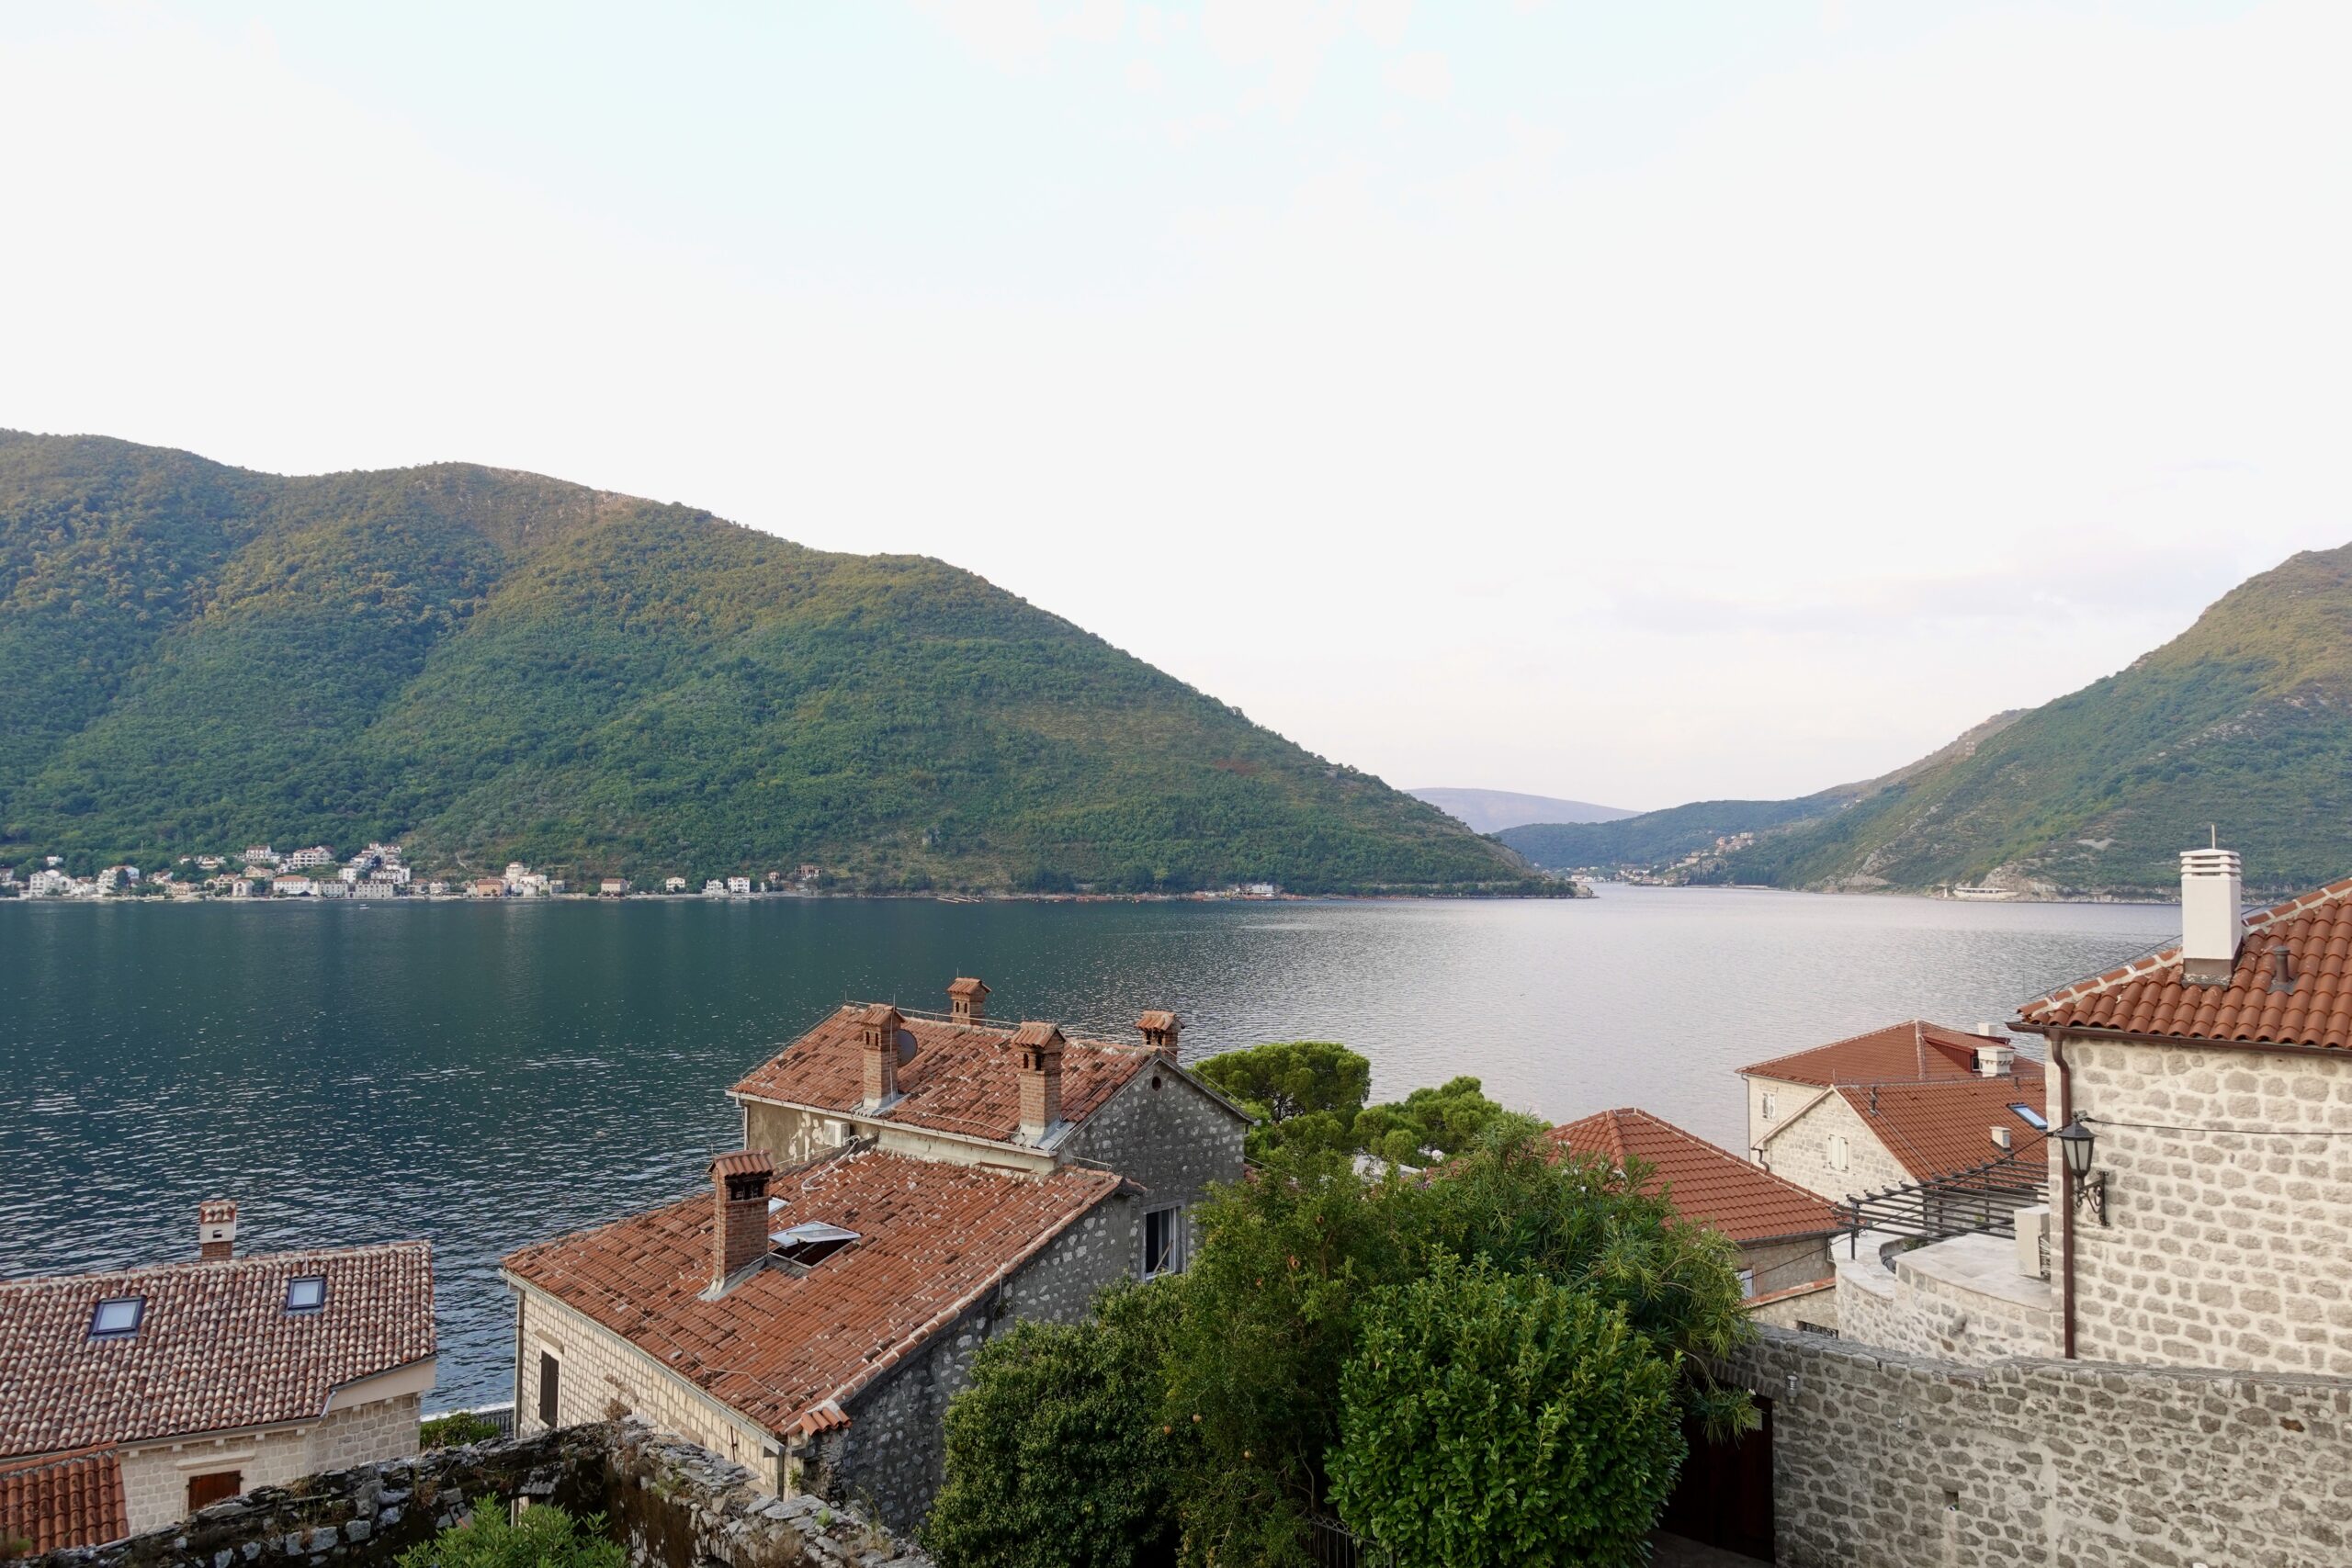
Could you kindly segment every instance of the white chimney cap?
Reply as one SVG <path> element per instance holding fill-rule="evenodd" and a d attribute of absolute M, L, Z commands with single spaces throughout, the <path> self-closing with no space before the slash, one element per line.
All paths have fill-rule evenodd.
<path fill-rule="evenodd" d="M 2183 979 L 2188 984 L 2227 984 L 2231 978 L 2243 933 L 2241 859 L 2237 852 L 2214 847 L 2181 852 Z"/>

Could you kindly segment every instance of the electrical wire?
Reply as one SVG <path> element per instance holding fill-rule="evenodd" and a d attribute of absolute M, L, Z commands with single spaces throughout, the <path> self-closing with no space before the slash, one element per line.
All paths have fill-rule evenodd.
<path fill-rule="evenodd" d="M 2183 1133 L 2200 1133 L 2258 1136 L 2279 1136 L 2352 1137 L 2352 1128 L 2267 1129 L 2179 1125 L 2125 1122 L 2085 1115 L 2079 1118 L 2088 1125 Z"/>

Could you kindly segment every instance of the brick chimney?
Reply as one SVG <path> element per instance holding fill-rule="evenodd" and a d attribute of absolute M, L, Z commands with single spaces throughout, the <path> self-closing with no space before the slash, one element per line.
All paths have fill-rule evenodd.
<path fill-rule="evenodd" d="M 898 1071 L 899 1057 L 898 1035 L 904 1021 L 902 1015 L 889 1004 L 874 1004 L 862 1010 L 858 1016 L 863 1078 L 863 1104 L 867 1111 L 878 1111 L 899 1098 Z"/>
<path fill-rule="evenodd" d="M 2180 856 L 2182 886 L 2182 981 L 2189 985 L 2227 985 L 2232 977 L 2243 932 L 2241 862 L 2238 852 L 2216 848 L 2183 852 Z"/>
<path fill-rule="evenodd" d="M 1136 1024 L 1147 1044 L 1165 1055 L 1171 1063 L 1177 1060 L 1181 1021 L 1175 1012 L 1165 1010 L 1150 1010 L 1141 1014 Z"/>
<path fill-rule="evenodd" d="M 1037 1144 L 1061 1119 L 1061 1083 L 1064 1038 L 1057 1027 L 1048 1022 L 1024 1021 L 1013 1035 L 1019 1089 L 1020 1134 L 1023 1142 Z"/>
<path fill-rule="evenodd" d="M 768 1188 L 774 1167 L 771 1157 L 764 1150 L 747 1149 L 718 1156 L 707 1167 L 714 1189 L 715 1220 L 710 1294 L 715 1297 L 731 1278 L 765 1256 L 768 1247 Z"/>
<path fill-rule="evenodd" d="M 981 1022 L 985 1016 L 985 1001 L 989 990 L 983 981 L 976 977 L 957 977 L 948 988 L 951 1016 L 959 1025 Z"/>
<path fill-rule="evenodd" d="M 227 1260 L 233 1256 L 238 1210 L 234 1201 L 214 1200 L 200 1203 L 198 1216 L 199 1236 L 199 1259 L 209 1261 Z"/>

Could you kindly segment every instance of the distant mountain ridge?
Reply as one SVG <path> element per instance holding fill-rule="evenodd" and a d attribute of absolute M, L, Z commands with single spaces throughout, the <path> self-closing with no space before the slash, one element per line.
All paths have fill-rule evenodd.
<path fill-rule="evenodd" d="M 1822 890 L 1969 891 L 2027 897 L 2172 897 L 2177 894 L 2177 852 L 2207 842 L 2210 829 L 2243 853 L 2248 887 L 2275 895 L 2331 881 L 2352 870 L 2352 546 L 2301 553 L 2241 584 L 2207 609 L 2188 631 L 2114 674 L 2033 710 L 2000 715 L 1936 753 L 1863 785 L 1844 785 L 1794 801 L 1702 803 L 1599 826 L 1516 828 L 1499 837 L 1540 865 L 1635 870 L 1680 881 L 1755 884 Z"/>
<path fill-rule="evenodd" d="M 1426 787 L 1408 789 L 1405 793 L 1438 807 L 1480 833 L 1490 834 L 1531 823 L 1582 823 L 1617 820 L 1639 815 L 1634 811 L 1578 801 L 1511 792 L 1468 788 Z"/>
<path fill-rule="evenodd" d="M 283 479 L 110 439 L 0 433 L 0 863 L 45 852 L 154 864 L 198 850 L 404 839 L 413 863 L 495 869 L 513 858 L 582 874 L 723 874 L 819 864 L 836 886 L 873 889 L 1177 891 L 1271 881 L 1297 891 L 1474 891 L 1533 886 L 1516 856 L 1365 773 L 1317 758 L 1097 637 L 967 572 L 931 558 L 823 553 L 692 510 L 472 464 Z"/>

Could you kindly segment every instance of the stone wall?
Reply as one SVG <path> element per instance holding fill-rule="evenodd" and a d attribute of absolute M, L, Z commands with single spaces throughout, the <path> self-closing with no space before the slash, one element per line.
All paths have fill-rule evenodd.
<path fill-rule="evenodd" d="M 1867 1345 L 1981 1364 L 2013 1357 L 2052 1357 L 2061 1350 L 2053 1292 L 2047 1281 L 2018 1275 L 2013 1237 L 1968 1235 L 1894 1256 L 1892 1271 L 1871 1255 L 1839 1262 L 1838 1321 L 1842 1337 Z"/>
<path fill-rule="evenodd" d="M 780 1445 L 752 1421 L 667 1370 L 617 1335 L 550 1296 L 526 1287 L 518 1293 L 518 1313 L 522 1363 L 514 1420 L 518 1437 L 548 1429 L 539 1417 L 543 1353 L 558 1360 L 556 1427 L 563 1427 L 632 1416 L 762 1473 L 772 1492 L 786 1490 Z"/>
<path fill-rule="evenodd" d="M 1772 1403 L 1777 1560 L 1787 1568 L 2003 1568 L 2025 1562 L 2057 1568 L 2338 1568 L 2352 1558 L 2352 1380 L 2029 1359 L 1973 1367 L 1767 1327 L 1736 1362 L 1736 1379 Z"/>
<path fill-rule="evenodd" d="M 1829 1238 L 1818 1236 L 1792 1241 L 1756 1244 L 1739 1248 L 1739 1268 L 1751 1273 L 1751 1295 L 1771 1294 L 1810 1282 L 1829 1278 L 1833 1271 Z"/>
<path fill-rule="evenodd" d="M 213 1506 L 185 1521 L 106 1546 L 57 1551 L 37 1561 L 40 1568 L 263 1568 L 280 1563 L 310 1568 L 375 1568 L 487 1507 L 548 1502 L 581 1516 L 603 1515 L 610 1534 L 628 1547 L 632 1568 L 825 1568 L 855 1562 L 865 1568 L 927 1568 L 928 1560 L 855 1511 L 813 1498 L 776 1499 L 741 1467 L 634 1422 L 569 1427 L 510 1440 L 447 1450 L 305 1478 Z"/>
<path fill-rule="evenodd" d="M 1063 1323 L 1080 1321 L 1104 1289 L 1132 1275 L 1139 1250 L 1140 1201 L 1120 1195 L 1094 1207 L 989 1296 L 975 1303 L 960 1321 L 934 1336 L 919 1353 L 862 1390 L 845 1404 L 851 1425 L 821 1437 L 810 1456 L 814 1472 L 800 1478 L 807 1490 L 860 1503 L 892 1529 L 911 1529 L 922 1521 L 944 1480 L 944 1418 L 948 1402 L 969 1384 L 972 1361 L 982 1343 L 1023 1319 Z"/>
<path fill-rule="evenodd" d="M 1798 1185 L 1834 1200 L 1911 1183 L 1915 1179 L 1885 1148 L 1862 1114 L 1839 1095 L 1831 1091 L 1799 1114 L 1778 1122 L 1781 1130 L 1762 1145 L 1764 1168 Z M 1849 1144 L 1849 1168 L 1838 1171 L 1829 1163 L 1828 1140 L 1832 1134 L 1844 1134 Z M 1995 1152 L 1987 1143 L 1988 1158 Z"/>
<path fill-rule="evenodd" d="M 1751 1155 L 1766 1136 L 1800 1113 L 1817 1098 L 1831 1092 L 1817 1085 L 1803 1084 L 1758 1076 L 1744 1076 L 1748 1112 L 1747 1151 Z M 1771 1114 L 1766 1115 L 1766 1098 L 1771 1099 Z"/>
<path fill-rule="evenodd" d="M 413 1393 L 330 1412 L 323 1419 L 304 1427 L 124 1449 L 119 1455 L 128 1523 L 134 1532 L 169 1526 L 187 1515 L 190 1480 L 200 1475 L 237 1472 L 241 1490 L 285 1484 L 301 1476 L 414 1453 L 419 1445 L 420 1397 Z"/>
<path fill-rule="evenodd" d="M 2352 1375 L 2352 1053 L 2289 1055 L 2212 1048 L 2166 1047 L 2072 1037 L 2064 1043 L 2075 1108 L 2097 1121 L 2096 1168 L 2108 1173 L 2108 1225 L 2086 1220 L 2075 1228 L 2077 1352 L 2087 1358 Z M 2270 1135 L 2167 1128 L 2270 1128 Z M 2053 1203 L 2053 1222 L 2063 1227 L 2070 1219 Z"/>
<path fill-rule="evenodd" d="M 1061 1151 L 1066 1156 L 1094 1162 L 1115 1171 L 1145 1190 L 1144 1209 L 1181 1206 L 1187 1213 L 1179 1223 L 1178 1257 L 1187 1257 L 1191 1244 L 1189 1211 L 1204 1198 L 1211 1183 L 1238 1181 L 1242 1177 L 1245 1122 L 1180 1073 L 1162 1070 L 1155 1064 L 1140 1071 L 1078 1128 Z M 1141 1243 L 1139 1231 L 1135 1266 L 1141 1268 Z"/>

